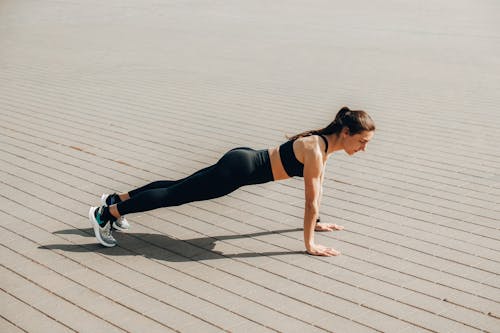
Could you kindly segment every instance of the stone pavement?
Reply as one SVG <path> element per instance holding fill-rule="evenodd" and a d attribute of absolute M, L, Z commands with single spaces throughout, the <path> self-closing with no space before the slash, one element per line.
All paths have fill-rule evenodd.
<path fill-rule="evenodd" d="M 500 70 L 500 2 L 464 0 L 408 1 L 206 1 L 112 0 L 108 1 L 2 0 L 0 10 L 0 332 L 500 332 L 500 157 L 499 142 Z M 305 255 L 302 241 L 303 185 L 300 178 L 243 188 L 224 198 L 128 216 L 132 226 L 129 232 L 115 233 L 120 245 L 111 249 L 97 245 L 87 218 L 88 207 L 98 203 L 101 192 L 125 191 L 157 179 L 176 179 L 215 162 L 224 151 L 237 146 L 264 148 L 282 143 L 286 134 L 326 125 L 342 105 L 369 110 L 379 128 L 367 151 L 351 158 L 342 153 L 333 155 L 327 168 L 321 219 L 346 226 L 343 232 L 317 234 L 317 241 L 343 251 L 340 257 L 322 258 Z"/>

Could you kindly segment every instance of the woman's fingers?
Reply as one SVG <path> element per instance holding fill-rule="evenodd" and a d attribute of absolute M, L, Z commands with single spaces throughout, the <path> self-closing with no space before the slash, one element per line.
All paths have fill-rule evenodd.
<path fill-rule="evenodd" d="M 315 227 L 315 230 L 318 231 L 337 231 L 344 230 L 344 228 L 345 227 L 334 224 L 324 223 L 317 223 Z"/>
<path fill-rule="evenodd" d="M 313 249 L 307 251 L 309 254 L 319 256 L 337 256 L 341 254 L 340 252 L 332 248 L 330 248 L 319 245 L 320 246 L 317 246 Z"/>
<path fill-rule="evenodd" d="M 332 248 L 329 248 L 327 252 L 328 252 L 329 256 L 337 256 L 341 254 L 342 253 Z"/>
<path fill-rule="evenodd" d="M 331 224 L 332 231 L 333 230 L 344 230 L 344 226 L 337 225 L 335 224 Z"/>
<path fill-rule="evenodd" d="M 321 255 L 324 256 L 335 256 L 340 254 L 340 252 L 335 250 L 335 249 L 327 247 L 323 247 L 320 251 Z"/>

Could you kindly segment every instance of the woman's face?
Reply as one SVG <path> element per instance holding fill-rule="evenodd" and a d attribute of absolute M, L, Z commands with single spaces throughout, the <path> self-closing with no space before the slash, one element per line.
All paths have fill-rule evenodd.
<path fill-rule="evenodd" d="M 352 155 L 360 151 L 365 151 L 368 143 L 373 137 L 375 131 L 364 131 L 360 133 L 353 135 L 349 135 L 347 131 L 343 131 L 344 139 L 344 150 L 347 154 Z"/>

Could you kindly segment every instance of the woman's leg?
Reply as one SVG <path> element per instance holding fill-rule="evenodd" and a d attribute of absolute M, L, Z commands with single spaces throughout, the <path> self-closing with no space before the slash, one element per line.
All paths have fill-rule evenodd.
<path fill-rule="evenodd" d="M 162 207 L 175 206 L 190 202 L 215 198 L 229 193 L 239 187 L 236 183 L 235 179 L 231 179 L 224 174 L 223 165 L 216 164 L 210 168 L 208 168 L 203 172 L 198 172 L 190 176 L 174 185 L 167 187 L 148 189 L 135 194 L 130 199 L 117 204 L 116 209 L 121 216 L 126 214 L 146 211 Z"/>
<path fill-rule="evenodd" d="M 188 177 L 178 180 L 169 180 L 155 181 L 139 188 L 137 188 L 128 192 L 120 193 L 116 193 L 111 196 L 116 195 L 119 199 L 113 198 L 112 200 L 115 202 L 125 201 L 138 194 L 143 192 L 147 190 L 163 188 L 167 188 L 172 186 L 181 182 Z M 202 172 L 208 168 L 201 169 L 196 173 Z"/>
<path fill-rule="evenodd" d="M 256 170 L 260 167 L 256 162 L 257 152 L 253 150 L 240 148 L 229 151 L 214 165 L 201 170 L 181 180 L 175 182 L 175 184 L 169 183 L 163 183 L 170 186 L 164 187 L 158 187 L 161 183 L 153 183 L 132 192 L 129 200 L 124 201 L 110 207 L 110 212 L 116 217 L 127 214 L 146 211 L 162 207 L 176 206 L 191 202 L 212 199 L 228 194 L 240 187 L 247 184 L 258 183 L 252 178 Z M 262 166 L 271 169 L 268 165 Z M 264 181 L 269 181 L 273 179 L 267 179 Z"/>
<path fill-rule="evenodd" d="M 124 201 L 137 195 L 145 191 L 155 189 L 168 188 L 174 185 L 178 184 L 183 181 L 190 177 L 192 177 L 199 173 L 203 173 L 203 172 L 212 167 L 207 167 L 198 171 L 192 175 L 178 180 L 167 180 L 155 181 L 139 188 L 137 188 L 128 192 L 119 194 L 121 201 Z"/>
<path fill-rule="evenodd" d="M 103 210 L 105 220 L 110 219 L 114 221 L 127 214 L 135 212 L 139 212 L 151 210 L 156 208 L 165 207 L 165 205 L 161 204 L 165 198 L 165 190 L 182 183 L 185 181 L 198 177 L 205 177 L 205 175 L 210 174 L 210 171 L 218 165 L 218 164 L 202 169 L 189 176 L 179 180 L 172 181 L 170 180 L 156 181 L 131 191 L 120 194 L 116 194 L 120 200 L 108 205 L 107 209 Z M 122 207 L 119 211 L 118 206 Z"/>
<path fill-rule="evenodd" d="M 190 202 L 216 198 L 227 194 L 245 185 L 266 183 L 273 180 L 271 167 L 267 150 L 255 151 L 248 148 L 238 148 L 228 152 L 214 165 L 201 170 L 179 181 L 165 181 L 152 183 L 131 192 L 130 199 L 109 206 L 91 207 L 89 211 L 89 217 L 97 238 L 103 245 L 111 247 L 116 245 L 116 240 L 111 236 L 111 223 L 122 215 L 150 210 L 161 207 L 175 206 Z"/>

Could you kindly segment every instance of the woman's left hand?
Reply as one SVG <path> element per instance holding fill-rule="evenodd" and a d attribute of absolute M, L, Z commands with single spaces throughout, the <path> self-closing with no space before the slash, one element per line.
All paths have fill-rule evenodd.
<path fill-rule="evenodd" d="M 308 247 L 307 248 L 307 253 L 317 256 L 329 256 L 327 257 L 333 256 L 337 256 L 341 254 L 340 252 L 332 248 L 327 247 L 322 245 L 314 245 L 314 244 Z"/>
<path fill-rule="evenodd" d="M 325 232 L 326 231 L 339 231 L 345 229 L 343 228 L 345 227 L 334 224 L 326 223 L 316 223 L 315 227 L 315 231 Z"/>

